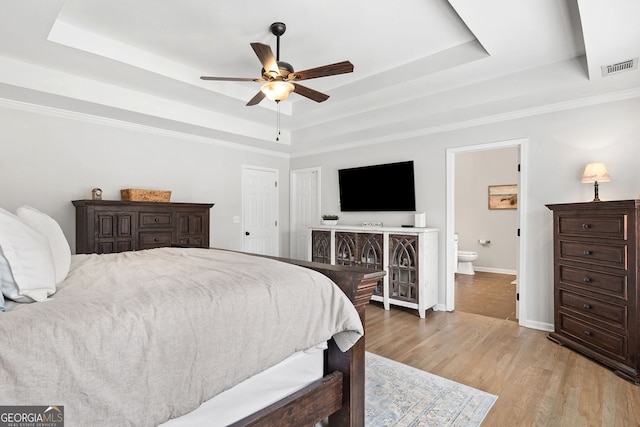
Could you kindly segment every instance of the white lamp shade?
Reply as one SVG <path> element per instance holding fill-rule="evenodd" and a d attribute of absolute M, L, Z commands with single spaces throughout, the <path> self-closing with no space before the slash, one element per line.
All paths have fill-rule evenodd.
<path fill-rule="evenodd" d="M 611 178 L 604 163 L 588 163 L 585 168 L 582 179 L 582 183 L 607 182 L 611 181 Z"/>
<path fill-rule="evenodd" d="M 287 99 L 289 95 L 296 87 L 292 84 L 287 82 L 279 81 L 272 81 L 262 85 L 261 90 L 266 96 L 269 100 L 276 102 L 282 101 Z"/>

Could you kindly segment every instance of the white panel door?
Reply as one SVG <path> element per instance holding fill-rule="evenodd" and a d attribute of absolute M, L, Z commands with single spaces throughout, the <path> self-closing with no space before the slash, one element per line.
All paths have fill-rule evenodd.
<path fill-rule="evenodd" d="M 278 170 L 256 168 L 245 166 L 243 170 L 243 250 L 247 252 L 275 256 L 279 256 L 278 219 Z"/>
<path fill-rule="evenodd" d="M 308 258 L 309 244 L 309 227 L 320 223 L 320 192 L 319 188 L 320 182 L 319 178 L 320 172 L 319 168 L 299 170 L 291 172 L 291 193 L 290 203 L 291 209 L 290 222 L 290 257 L 294 259 L 306 260 Z"/>

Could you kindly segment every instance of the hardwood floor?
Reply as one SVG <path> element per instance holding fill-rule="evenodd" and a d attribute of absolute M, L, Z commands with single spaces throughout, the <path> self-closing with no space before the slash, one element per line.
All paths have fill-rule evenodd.
<path fill-rule="evenodd" d="M 476 275 L 455 274 L 455 306 L 457 311 L 516 321 L 516 285 L 512 284 L 516 277 L 515 275 L 501 274 L 476 271 Z"/>
<path fill-rule="evenodd" d="M 428 312 L 425 319 L 420 319 L 415 311 L 396 307 L 386 312 L 378 303 L 370 303 L 366 310 L 366 350 L 374 353 L 499 396 L 483 424 L 490 427 L 513 426 L 640 426 L 640 388 L 617 376 L 610 370 L 575 352 L 548 340 L 546 332 L 520 327 L 516 322 L 461 312 Z"/>

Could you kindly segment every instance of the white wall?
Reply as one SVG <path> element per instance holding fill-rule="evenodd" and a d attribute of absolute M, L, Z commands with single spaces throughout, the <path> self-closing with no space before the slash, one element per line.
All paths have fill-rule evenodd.
<path fill-rule="evenodd" d="M 22 204 L 29 204 L 48 213 L 60 222 L 72 246 L 75 242 L 75 215 L 71 200 L 86 198 L 95 185 L 104 189 L 106 198 L 118 199 L 119 189 L 131 187 L 173 190 L 172 201 L 213 202 L 211 242 L 215 246 L 233 249 L 241 249 L 241 224 L 232 224 L 233 215 L 241 215 L 241 165 L 246 164 L 273 168 L 280 170 L 280 246 L 283 257 L 288 255 L 288 226 L 289 170 L 320 166 L 322 170 L 322 212 L 339 212 L 337 169 L 346 167 L 409 160 L 416 161 L 417 210 L 426 212 L 427 225 L 444 231 L 446 214 L 446 148 L 527 138 L 527 161 L 522 171 L 528 182 L 525 217 L 527 226 L 521 230 L 528 243 L 522 256 L 527 266 L 526 276 L 522 277 L 524 305 L 520 311 L 525 326 L 549 328 L 553 321 L 553 287 L 551 213 L 544 204 L 589 201 L 593 198 L 593 187 L 579 182 L 585 164 L 592 161 L 605 161 L 613 180 L 600 186 L 600 196 L 602 200 L 633 199 L 640 195 L 640 98 L 631 99 L 438 133 L 426 132 L 424 136 L 387 143 L 292 159 L 239 150 L 99 122 L 0 107 L 0 206 L 12 211 Z M 413 213 L 393 213 L 369 214 L 341 213 L 341 223 L 358 224 L 363 220 L 379 220 L 390 226 L 413 223 Z M 443 232 L 439 244 L 439 304 L 445 304 L 445 268 Z"/>
<path fill-rule="evenodd" d="M 121 188 L 140 188 L 172 190 L 171 201 L 216 203 L 211 210 L 211 246 L 237 250 L 242 249 L 242 224 L 233 224 L 233 216 L 242 216 L 241 185 L 242 164 L 278 169 L 280 178 L 280 256 L 288 256 L 288 230 L 289 158 L 239 150 L 125 126 L 118 126 L 72 115 L 41 113 L 9 108 L 0 108 L 0 207 L 12 211 L 24 204 L 29 204 L 49 214 L 60 223 L 71 246 L 75 251 L 75 210 L 72 200 L 89 198 L 92 187 L 101 187 L 104 192 L 103 199 L 119 200 Z"/>
<path fill-rule="evenodd" d="M 518 211 L 514 209 L 492 210 L 488 209 L 488 186 L 497 185 L 518 184 L 519 178 L 517 169 L 519 161 L 519 151 L 517 147 L 510 147 L 487 150 L 457 153 L 455 157 L 455 223 L 454 230 L 458 233 L 460 250 L 475 251 L 479 254 L 474 266 L 478 270 L 515 274 L 517 269 L 518 227 Z M 478 240 L 491 240 L 489 245 L 481 245 Z"/>
<path fill-rule="evenodd" d="M 527 138 L 527 161 L 521 173 L 526 175 L 528 186 L 524 215 L 527 228 L 520 231 L 526 236 L 527 245 L 522 256 L 527 266 L 526 276 L 522 278 L 524 304 L 521 308 L 521 319 L 526 326 L 549 329 L 553 322 L 552 216 L 544 204 L 589 201 L 593 198 L 593 187 L 579 182 L 585 164 L 592 161 L 605 161 L 612 176 L 612 182 L 602 184 L 600 188 L 601 199 L 606 200 L 637 198 L 640 192 L 640 98 L 631 99 L 564 111 L 555 112 L 441 133 L 425 132 L 424 136 L 388 143 L 292 159 L 292 168 L 322 167 L 322 196 L 323 212 L 338 210 L 337 170 L 343 167 L 413 159 L 416 165 L 417 209 L 426 212 L 428 226 L 436 227 L 444 232 L 446 213 L 446 148 Z M 439 304 L 445 304 L 445 259 L 442 255 L 439 260 Z M 411 220 L 408 214 L 386 214 L 377 216 L 388 225 L 399 225 Z M 357 224 L 362 219 L 370 219 L 370 215 L 342 214 L 345 223 Z M 442 232 L 439 241 L 440 255 L 445 253 Z"/>

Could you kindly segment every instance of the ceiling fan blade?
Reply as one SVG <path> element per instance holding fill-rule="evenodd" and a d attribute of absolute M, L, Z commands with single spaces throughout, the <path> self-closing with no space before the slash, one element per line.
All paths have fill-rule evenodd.
<path fill-rule="evenodd" d="M 346 61 L 337 63 L 300 71 L 296 71 L 289 74 L 288 79 L 296 81 L 342 74 L 353 72 L 354 68 L 353 63 Z"/>
<path fill-rule="evenodd" d="M 265 80 L 261 78 L 260 79 L 252 78 L 230 77 L 220 77 L 206 76 L 202 76 L 199 78 L 203 80 L 224 81 L 245 81 L 260 82 Z"/>
<path fill-rule="evenodd" d="M 270 74 L 274 76 L 280 76 L 279 68 L 275 57 L 270 46 L 260 43 L 255 42 L 250 44 L 251 46 L 258 57 L 266 73 L 267 72 L 271 72 L 276 74 Z"/>
<path fill-rule="evenodd" d="M 251 106 L 256 105 L 262 101 L 265 97 L 265 95 L 262 91 L 258 91 L 254 97 L 245 105 L 247 106 Z"/>
<path fill-rule="evenodd" d="M 294 91 L 300 95 L 308 98 L 319 103 L 325 101 L 329 98 L 329 95 L 324 94 L 315 90 L 309 88 L 298 84 L 294 84 Z"/>

